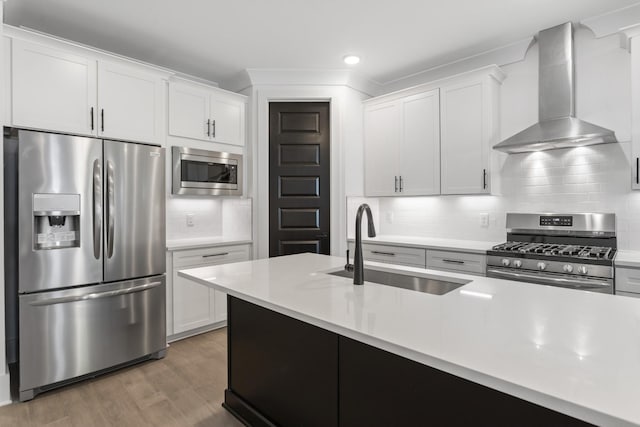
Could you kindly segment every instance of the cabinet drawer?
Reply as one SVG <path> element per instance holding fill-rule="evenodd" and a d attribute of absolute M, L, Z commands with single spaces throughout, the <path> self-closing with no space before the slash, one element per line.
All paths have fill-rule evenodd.
<path fill-rule="evenodd" d="M 621 291 L 629 292 L 640 293 L 640 269 L 626 268 L 615 268 L 615 284 L 616 292 Z"/>
<path fill-rule="evenodd" d="M 484 275 L 486 270 L 486 255 L 464 253 L 458 252 L 427 250 L 427 268 L 452 271 L 475 274 Z"/>
<path fill-rule="evenodd" d="M 174 253 L 173 265 L 174 269 L 180 269 L 186 267 L 191 267 L 229 263 L 250 260 L 249 249 L 249 245 L 236 245 L 234 246 L 223 246 L 207 248 L 176 251 Z"/>
<path fill-rule="evenodd" d="M 616 293 L 615 294 L 619 296 L 623 296 L 635 298 L 640 298 L 640 293 L 632 293 L 628 292 L 616 291 Z"/>
<path fill-rule="evenodd" d="M 364 260 L 415 267 L 425 268 L 426 264 L 426 252 L 424 249 L 372 244 L 366 243 L 362 245 Z M 351 256 L 355 256 L 354 243 L 349 243 L 349 247 L 351 252 Z"/>

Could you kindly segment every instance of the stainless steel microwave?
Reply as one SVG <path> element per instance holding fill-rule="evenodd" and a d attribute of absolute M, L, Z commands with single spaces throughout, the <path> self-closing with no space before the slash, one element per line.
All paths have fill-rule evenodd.
<path fill-rule="evenodd" d="M 184 195 L 223 196 L 242 195 L 242 169 L 243 159 L 242 155 L 174 146 L 172 149 L 173 167 L 172 194 Z"/>

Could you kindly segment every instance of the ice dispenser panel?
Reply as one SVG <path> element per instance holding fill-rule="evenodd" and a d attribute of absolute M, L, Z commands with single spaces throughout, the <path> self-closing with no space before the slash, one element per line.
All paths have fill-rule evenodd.
<path fill-rule="evenodd" d="M 75 247 L 80 247 L 80 194 L 33 194 L 33 222 L 34 250 L 42 250 Z"/>

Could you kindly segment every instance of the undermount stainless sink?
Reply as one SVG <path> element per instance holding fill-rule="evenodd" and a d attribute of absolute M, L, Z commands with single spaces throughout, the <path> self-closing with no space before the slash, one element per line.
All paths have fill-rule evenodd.
<path fill-rule="evenodd" d="M 371 269 L 364 269 L 364 280 L 368 282 L 372 282 L 384 285 L 437 295 L 443 295 L 464 285 L 472 281 L 462 279 L 444 280 L 437 277 L 423 277 Z M 338 277 L 353 278 L 353 272 L 344 270 L 327 273 Z"/>

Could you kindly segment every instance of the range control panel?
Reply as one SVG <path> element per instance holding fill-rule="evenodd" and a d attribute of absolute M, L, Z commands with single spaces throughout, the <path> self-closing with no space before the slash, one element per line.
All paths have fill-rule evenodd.
<path fill-rule="evenodd" d="M 573 216 L 540 216 L 540 226 L 552 226 L 569 227 L 573 226 Z"/>

